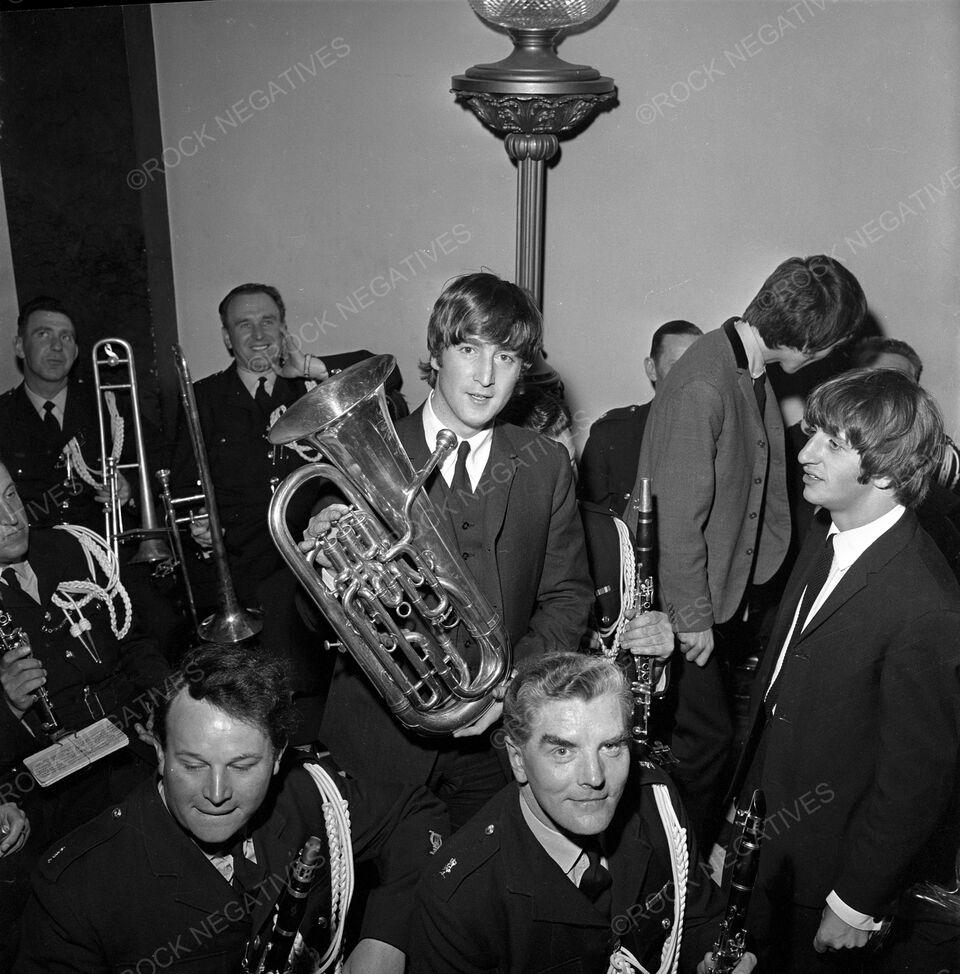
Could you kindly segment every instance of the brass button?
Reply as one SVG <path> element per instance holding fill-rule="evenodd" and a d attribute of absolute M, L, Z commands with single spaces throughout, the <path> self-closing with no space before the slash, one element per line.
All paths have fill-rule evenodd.
<path fill-rule="evenodd" d="M 749 548 L 747 549 L 746 550 L 746 554 L 749 556 L 753 554 L 754 549 L 753 548 Z"/>
<path fill-rule="evenodd" d="M 757 517 L 757 512 L 750 512 L 749 517 L 751 519 L 756 519 Z"/>
<path fill-rule="evenodd" d="M 760 485 L 762 483 L 762 479 L 761 477 L 757 477 L 753 480 L 756 485 Z"/>

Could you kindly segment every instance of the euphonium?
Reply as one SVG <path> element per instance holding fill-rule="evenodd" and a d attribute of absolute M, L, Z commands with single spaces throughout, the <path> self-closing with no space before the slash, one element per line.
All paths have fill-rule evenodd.
<path fill-rule="evenodd" d="M 272 426 L 267 438 L 276 445 L 305 439 L 332 462 L 307 464 L 289 475 L 272 496 L 268 526 L 279 550 L 391 710 L 404 725 L 425 734 L 445 734 L 476 721 L 495 702 L 492 693 L 511 673 L 510 642 L 501 622 L 456 552 L 456 542 L 423 488 L 426 479 L 458 443 L 452 431 L 440 431 L 437 448 L 422 470 L 415 471 L 397 436 L 387 410 L 384 385 L 395 364 L 392 356 L 380 355 L 358 363 L 304 395 Z M 287 525 L 286 511 L 290 498 L 307 480 L 330 480 L 347 498 L 351 509 L 309 554 L 301 552 Z M 458 650 L 454 631 L 461 624 L 478 649 L 469 660 Z M 335 568 L 326 582 L 314 561 L 321 551 Z"/>

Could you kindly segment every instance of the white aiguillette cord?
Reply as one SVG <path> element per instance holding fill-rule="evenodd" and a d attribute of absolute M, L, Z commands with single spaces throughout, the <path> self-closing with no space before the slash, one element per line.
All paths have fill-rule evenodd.
<path fill-rule="evenodd" d="M 70 634 L 82 642 L 95 662 L 101 662 L 94 647 L 84 639 L 84 634 L 91 629 L 91 624 L 81 611 L 92 599 L 105 604 L 109 613 L 111 630 L 117 639 L 123 639 L 129 632 L 132 622 L 132 608 L 130 598 L 120 579 L 119 564 L 112 551 L 103 538 L 91 530 L 80 525 L 55 525 L 55 530 L 62 530 L 74 537 L 81 546 L 86 560 L 89 577 L 85 579 L 62 581 L 50 600 L 61 609 L 70 623 Z M 115 602 L 118 598 L 122 604 L 124 612 L 124 621 L 122 627 L 118 623 Z M 97 564 L 106 580 L 103 586 L 96 582 Z"/>
<path fill-rule="evenodd" d="M 679 965 L 689 867 L 689 856 L 686 838 L 686 831 L 679 823 L 666 785 L 656 784 L 654 788 L 657 807 L 663 824 L 669 847 L 674 888 L 674 920 L 671 932 L 664 944 L 661 955 L 661 963 L 655 974 L 676 974 Z M 650 974 L 629 950 L 619 947 L 611 957 L 607 974 Z"/>

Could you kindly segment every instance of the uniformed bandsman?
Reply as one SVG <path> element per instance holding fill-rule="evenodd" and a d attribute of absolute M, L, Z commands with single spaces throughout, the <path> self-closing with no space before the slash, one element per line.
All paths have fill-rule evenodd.
<path fill-rule="evenodd" d="M 375 860 L 379 883 L 370 893 L 359 927 L 359 940 L 342 968 L 346 974 L 403 974 L 415 885 L 430 853 L 440 848 L 446 817 L 441 804 L 422 789 L 355 781 L 344 776 L 326 759 L 291 761 L 283 757 L 293 711 L 282 666 L 246 648 L 209 646 L 190 651 L 154 721 L 160 774 L 49 851 L 39 868 L 25 916 L 17 974 L 175 970 L 200 974 L 237 974 L 245 960 L 254 962 L 270 934 L 273 906 L 285 887 L 288 868 L 311 834 L 324 841 L 324 865 L 312 889 L 300 928 L 306 947 L 322 953 L 336 935 L 329 919 L 331 899 L 342 904 L 354 861 Z"/>
<path fill-rule="evenodd" d="M 614 663 L 601 657 L 567 653 L 539 658 L 522 667 L 507 692 L 504 707 L 505 742 L 515 779 L 445 844 L 420 883 L 411 952 L 411 974 L 527 974 L 535 971 L 582 972 L 671 970 L 670 958 L 680 940 L 680 971 L 703 973 L 713 968 L 709 953 L 722 909 L 718 891 L 698 861 L 696 842 L 672 785 L 660 771 L 644 764 L 631 770 L 628 729 L 633 700 L 626 679 Z M 746 952 L 734 971 L 745 974 L 755 967 L 755 956 Z"/>

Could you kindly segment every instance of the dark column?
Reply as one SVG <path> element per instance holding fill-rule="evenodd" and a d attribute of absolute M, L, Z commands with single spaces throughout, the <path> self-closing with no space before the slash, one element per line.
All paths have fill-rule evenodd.
<path fill-rule="evenodd" d="M 18 302 L 46 293 L 59 298 L 74 312 L 82 353 L 74 377 L 89 378 L 91 345 L 101 337 L 120 336 L 132 344 L 136 360 L 142 413 L 154 425 L 170 429 L 176 398 L 169 347 L 176 334 L 165 185 L 161 176 L 140 187 L 129 175 L 146 160 L 162 154 L 151 19 L 148 5 L 18 11 L 3 14 L 0 24 L 0 154 Z"/>

